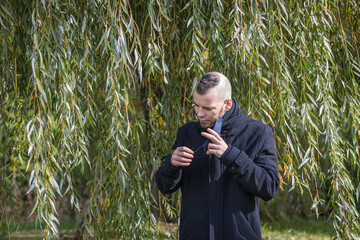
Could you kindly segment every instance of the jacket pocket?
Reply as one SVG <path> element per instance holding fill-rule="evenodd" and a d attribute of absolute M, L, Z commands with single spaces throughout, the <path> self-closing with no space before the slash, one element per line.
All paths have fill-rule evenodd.
<path fill-rule="evenodd" d="M 233 214 L 233 215 L 238 232 L 244 239 L 249 240 L 255 240 L 262 239 L 256 233 L 253 228 L 247 220 L 244 215 L 242 211 L 240 211 Z"/>

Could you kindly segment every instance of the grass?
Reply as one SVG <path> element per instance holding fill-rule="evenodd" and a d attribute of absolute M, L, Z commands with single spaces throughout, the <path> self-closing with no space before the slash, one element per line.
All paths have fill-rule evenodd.
<path fill-rule="evenodd" d="M 302 220 L 297 219 L 295 220 L 281 221 L 275 222 L 264 220 L 261 225 L 263 238 L 265 240 L 329 240 L 335 238 L 335 232 L 332 227 L 332 223 L 321 220 Z M 27 223 L 22 224 L 11 222 L 9 224 L 10 234 L 0 231 L 0 239 L 14 239 L 19 240 L 42 239 L 39 227 L 35 231 L 35 224 Z M 176 236 L 178 227 L 177 224 L 160 222 L 158 225 L 161 232 L 160 235 L 162 239 L 170 239 L 170 236 Z M 62 222 L 59 228 L 59 232 L 69 237 L 73 235 L 79 224 L 73 221 Z M 8 228 L 9 227 L 2 222 L 0 229 Z"/>
<path fill-rule="evenodd" d="M 298 220 L 291 220 L 278 222 L 264 221 L 261 227 L 264 240 L 278 239 L 285 240 L 285 239 L 292 240 L 319 240 L 332 239 L 336 236 L 335 231 L 332 226 L 331 222 L 326 221 L 322 220 Z"/>
<path fill-rule="evenodd" d="M 4 240 L 8 239 L 25 240 L 38 240 L 43 239 L 41 235 L 41 230 L 44 229 L 45 224 L 40 229 L 40 226 L 35 226 L 35 222 L 21 223 L 10 220 L 8 222 L 2 221 L 0 225 L 0 240 L 5 239 Z M 58 229 L 60 233 L 65 234 L 65 236 L 74 235 L 72 234 L 76 231 L 79 224 L 74 221 L 61 221 Z"/>
<path fill-rule="evenodd" d="M 335 238 L 335 232 L 333 228 L 331 223 L 323 220 L 304 220 L 298 219 L 296 220 L 285 220 L 274 222 L 267 220 L 263 221 L 261 225 L 262 233 L 263 240 L 329 240 Z M 177 230 L 177 224 L 170 224 L 159 222 L 159 228 L 162 232 L 163 239 L 168 239 L 167 236 L 174 235 L 176 236 Z"/>

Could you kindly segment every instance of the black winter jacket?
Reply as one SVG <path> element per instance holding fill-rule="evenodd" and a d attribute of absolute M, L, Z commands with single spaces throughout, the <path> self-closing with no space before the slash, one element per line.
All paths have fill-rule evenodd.
<path fill-rule="evenodd" d="M 202 151 L 197 151 L 191 165 L 187 167 L 175 167 L 170 163 L 171 153 L 165 157 L 164 161 L 156 173 L 157 186 L 162 193 L 172 193 L 181 187 L 182 195 L 180 223 L 180 239 L 209 240 L 228 240 L 235 239 L 246 240 L 261 239 L 259 211 L 259 198 L 270 200 L 276 195 L 279 185 L 277 154 L 274 145 L 274 138 L 271 128 L 246 116 L 233 100 L 233 107 L 224 115 L 221 136 L 229 146 L 220 159 L 213 155 L 208 156 Z M 189 122 L 179 128 L 176 140 L 172 148 L 173 150 L 180 146 L 185 146 L 196 151 L 207 139 L 201 136 L 201 132 L 206 130 L 201 128 L 199 122 Z"/>

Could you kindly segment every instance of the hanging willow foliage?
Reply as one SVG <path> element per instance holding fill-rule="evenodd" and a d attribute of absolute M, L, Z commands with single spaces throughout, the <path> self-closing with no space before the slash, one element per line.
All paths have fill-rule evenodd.
<path fill-rule="evenodd" d="M 36 215 L 39 224 L 45 223 L 44 238 L 48 239 L 58 236 L 59 215 L 55 203 L 62 198 L 70 198 L 71 205 L 86 213 L 84 220 L 84 237 L 100 238 L 147 239 L 157 237 L 156 220 L 151 207 L 165 206 L 165 212 L 174 214 L 166 197 L 156 197 L 151 180 L 162 156 L 168 152 L 175 137 L 177 128 L 195 116 L 191 108 L 191 93 L 196 82 L 206 71 L 215 70 L 224 73 L 231 80 L 235 97 L 246 114 L 271 126 L 274 130 L 279 158 L 282 188 L 287 190 L 298 189 L 311 196 L 315 213 L 320 207 L 328 209 L 339 239 L 353 239 L 359 232 L 359 205 L 360 75 L 360 6 L 357 0 L 290 1 L 278 0 L 216 0 L 141 0 L 137 1 L 123 0 L 113 1 L 5 0 L 0 2 L 0 77 L 1 81 L 0 100 L 0 163 L 2 215 L 6 214 L 4 209 L 16 198 L 14 194 L 25 180 L 29 193 L 36 192 L 36 202 L 31 213 Z M 89 207 L 80 209 L 77 183 L 85 174 L 90 180 Z"/>

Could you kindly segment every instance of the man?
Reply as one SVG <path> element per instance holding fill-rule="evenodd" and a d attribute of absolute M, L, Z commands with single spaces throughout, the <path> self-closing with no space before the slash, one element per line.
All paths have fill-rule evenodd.
<path fill-rule="evenodd" d="M 209 72 L 197 84 L 193 96 L 193 100 L 198 121 L 186 123 L 178 131 L 177 137 L 170 154 L 164 157 L 164 161 L 156 173 L 157 186 L 162 193 L 172 193 L 181 187 L 182 195 L 180 223 L 180 239 L 194 239 L 198 240 L 205 239 L 223 240 L 238 239 L 246 240 L 261 239 L 259 211 L 259 198 L 270 200 L 276 195 L 279 185 L 277 154 L 274 145 L 274 140 L 271 128 L 246 116 L 237 105 L 236 101 L 231 96 L 231 86 L 229 81 L 223 74 L 216 72 Z"/>

